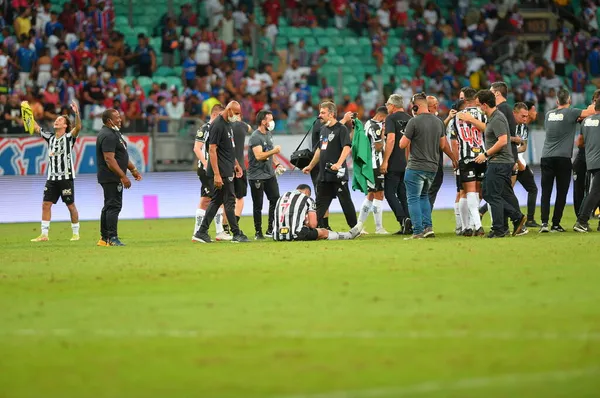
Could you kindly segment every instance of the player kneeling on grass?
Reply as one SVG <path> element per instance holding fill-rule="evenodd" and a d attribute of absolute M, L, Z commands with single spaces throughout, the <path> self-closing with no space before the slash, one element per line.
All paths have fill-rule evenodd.
<path fill-rule="evenodd" d="M 79 218 L 77 209 L 74 203 L 74 189 L 75 167 L 73 156 L 73 146 L 81 128 L 81 122 L 77 105 L 73 102 L 71 106 L 75 116 L 75 125 L 73 129 L 69 116 L 60 116 L 55 120 L 53 133 L 40 127 L 33 118 L 33 114 L 28 103 L 24 101 L 21 105 L 24 124 L 27 132 L 40 134 L 48 143 L 48 175 L 44 190 L 42 209 L 41 235 L 31 240 L 33 242 L 43 242 L 49 240 L 48 236 L 51 217 L 51 206 L 57 203 L 59 196 L 67 207 L 70 213 L 73 234 L 70 241 L 79 241 Z"/>
<path fill-rule="evenodd" d="M 293 191 L 287 192 L 280 197 L 276 205 L 273 235 L 274 241 L 312 241 L 325 239 L 332 240 L 348 240 L 353 239 L 360 235 L 363 226 L 360 222 L 348 232 L 335 232 L 322 228 L 316 228 L 317 221 L 315 201 L 310 197 L 311 193 L 309 185 L 301 184 Z"/>

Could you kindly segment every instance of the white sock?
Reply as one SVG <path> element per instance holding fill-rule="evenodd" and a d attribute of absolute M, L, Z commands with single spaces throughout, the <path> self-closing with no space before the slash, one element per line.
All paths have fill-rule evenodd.
<path fill-rule="evenodd" d="M 195 220 L 194 234 L 198 231 L 205 215 L 205 210 L 201 209 L 197 209 L 196 211 Z"/>
<path fill-rule="evenodd" d="M 47 236 L 48 236 L 50 224 L 50 221 L 46 221 L 42 220 L 41 223 L 41 234 Z"/>
<path fill-rule="evenodd" d="M 214 220 L 215 222 L 216 234 L 219 234 L 224 232 L 223 221 L 223 209 L 221 208 L 219 208 Z"/>
<path fill-rule="evenodd" d="M 382 201 L 377 199 L 374 199 L 372 203 L 373 205 L 373 212 L 376 228 L 376 230 L 380 230 L 383 229 L 382 220 Z"/>
<path fill-rule="evenodd" d="M 337 240 L 339 239 L 339 235 L 338 233 L 333 231 L 329 231 L 327 240 Z"/>
<path fill-rule="evenodd" d="M 470 224 L 469 221 L 469 211 L 468 204 L 466 198 L 461 197 L 459 201 L 459 208 L 461 220 L 461 222 L 463 229 L 468 229 Z"/>
<path fill-rule="evenodd" d="M 462 223 L 460 213 L 459 203 L 457 202 L 455 202 L 454 207 L 455 221 L 456 229 L 458 229 L 462 230 Z"/>
<path fill-rule="evenodd" d="M 374 202 L 369 200 L 366 198 L 361 206 L 359 216 L 358 218 L 359 222 L 363 223 L 367 220 L 369 212 L 370 212 L 373 206 Z"/>
<path fill-rule="evenodd" d="M 490 218 L 493 225 L 493 221 L 492 210 L 491 206 L 488 202 L 487 206 L 488 208 L 488 213 L 490 216 Z"/>
<path fill-rule="evenodd" d="M 474 226 L 474 230 L 478 230 L 482 226 L 480 217 L 479 212 L 479 196 L 477 192 L 467 192 L 467 203 L 471 221 Z"/>
<path fill-rule="evenodd" d="M 79 235 L 80 224 L 78 223 L 73 223 L 71 224 L 73 235 Z"/>

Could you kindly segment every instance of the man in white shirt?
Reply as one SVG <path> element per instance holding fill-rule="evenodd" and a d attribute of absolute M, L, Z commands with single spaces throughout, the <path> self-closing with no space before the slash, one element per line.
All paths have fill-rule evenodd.
<path fill-rule="evenodd" d="M 408 99 L 412 98 L 414 94 L 410 83 L 407 79 L 402 79 L 401 84 L 400 86 L 395 89 L 394 94 L 398 94 L 404 98 Z"/>
<path fill-rule="evenodd" d="M 560 78 L 556 76 L 554 72 L 551 68 L 547 68 L 546 72 L 546 76 L 541 78 L 540 83 L 541 88 L 544 93 L 548 93 L 552 88 L 557 92 L 564 84 Z"/>
<path fill-rule="evenodd" d="M 51 5 L 50 1 L 47 1 L 38 8 L 37 13 L 35 24 L 35 28 L 38 33 L 45 34 L 45 27 L 47 23 L 51 21 L 50 13 Z"/>
<path fill-rule="evenodd" d="M 233 42 L 235 29 L 234 28 L 234 21 L 232 17 L 232 13 L 231 10 L 226 10 L 224 16 L 219 23 L 220 27 L 220 36 L 223 41 L 229 46 Z"/>
<path fill-rule="evenodd" d="M 173 95 L 170 102 L 167 103 L 165 107 L 169 118 L 177 120 L 181 119 L 185 111 L 184 107 L 184 103 L 179 100 L 178 96 Z"/>
<path fill-rule="evenodd" d="M 379 92 L 375 89 L 371 89 L 371 87 L 367 85 L 364 90 L 361 94 L 361 97 L 366 115 L 370 115 L 370 113 L 376 109 L 379 98 Z"/>
<path fill-rule="evenodd" d="M 283 77 L 284 82 L 290 91 L 294 89 L 296 83 L 299 83 L 303 75 L 308 74 L 311 70 L 308 68 L 300 68 L 298 65 L 298 60 L 294 59 L 291 64 L 291 67 L 286 70 Z"/>
<path fill-rule="evenodd" d="M 463 30 L 461 37 L 458 38 L 457 41 L 458 48 L 462 51 L 465 52 L 471 51 L 472 47 L 473 47 L 473 43 L 472 39 L 468 36 L 468 32 L 465 30 Z"/>
<path fill-rule="evenodd" d="M 249 20 L 247 16 L 247 7 L 244 3 L 241 8 L 242 9 L 237 9 L 232 15 L 234 20 L 235 26 L 236 31 L 241 32 L 246 24 L 250 21 Z"/>
<path fill-rule="evenodd" d="M 388 30 L 391 26 L 389 4 L 387 3 L 382 6 L 384 7 L 378 9 L 377 14 L 377 18 L 378 16 L 379 23 L 384 30 Z"/>
<path fill-rule="evenodd" d="M 219 22 L 222 20 L 225 7 L 224 6 L 224 0 L 208 0 L 206 3 L 206 7 L 207 15 L 209 15 L 210 27 L 211 30 L 218 26 Z"/>
<path fill-rule="evenodd" d="M 272 67 L 269 63 L 263 67 L 263 68 L 262 72 L 256 75 L 256 78 L 260 80 L 260 81 L 264 83 L 266 88 L 271 88 L 273 85 L 273 80 L 269 72 L 271 69 L 272 71 Z M 259 71 L 260 72 L 260 68 Z"/>
<path fill-rule="evenodd" d="M 248 93 L 252 95 L 256 95 L 262 88 L 262 84 L 263 84 L 261 80 L 257 78 L 255 69 L 251 68 L 248 72 L 248 76 L 245 80 L 246 86 L 246 93 Z"/>

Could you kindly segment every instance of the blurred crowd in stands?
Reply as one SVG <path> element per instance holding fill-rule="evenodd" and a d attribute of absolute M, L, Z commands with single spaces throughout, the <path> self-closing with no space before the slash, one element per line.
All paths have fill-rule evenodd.
<path fill-rule="evenodd" d="M 354 110 L 366 119 L 394 91 L 408 98 L 420 91 L 439 96 L 441 113 L 450 107 L 460 87 L 469 85 L 476 89 L 487 87 L 491 82 L 509 79 L 516 101 L 528 100 L 538 103 L 547 110 L 555 106 L 556 91 L 563 86 L 572 90 L 575 105 L 585 103 L 585 88 L 590 82 L 600 86 L 600 43 L 596 1 L 584 1 L 583 29 L 573 31 L 561 24 L 543 54 L 532 55 L 528 47 L 515 39 L 524 26 L 519 9 L 525 2 L 491 0 L 482 8 L 473 7 L 470 0 L 452 0 L 453 7 L 444 19 L 437 2 L 414 0 L 266 0 L 260 5 L 265 24 L 258 25 L 253 0 L 208 0 L 198 4 L 210 18 L 201 27 L 196 4 L 185 4 L 172 16 L 164 15 L 154 32 L 138 33 L 135 46 L 122 32 L 122 26 L 116 26 L 112 0 L 72 0 L 59 7 L 46 0 L 4 0 L 0 6 L 0 129 L 2 133 L 22 133 L 19 102 L 28 99 L 40 124 L 51 124 L 57 115 L 65 113 L 71 100 L 79 101 L 88 128 L 96 130 L 102 125 L 100 115 L 107 108 L 117 108 L 122 112 L 127 132 L 155 128 L 160 132 L 168 132 L 165 120 L 189 117 L 206 119 L 213 104 L 236 99 L 241 103 L 244 119 L 252 122 L 257 111 L 268 107 L 277 119 L 295 123 L 314 118 L 317 114 L 311 92 L 316 88 L 319 98 L 340 101 L 339 88 L 320 75 L 321 68 L 327 64 L 329 50 L 326 46 L 309 53 L 303 42 L 277 46 L 280 21 L 285 18 L 289 27 L 333 27 L 352 30 L 356 36 L 369 37 L 376 66 L 381 67 L 385 63 L 384 48 L 393 53 L 393 66 L 412 65 L 411 57 L 417 56 L 423 60 L 410 77 L 387 76 L 380 84 L 377 74 L 365 76 L 357 96 L 343 96 L 340 112 Z M 181 79 L 181 84 L 151 82 L 161 67 L 173 68 Z M 492 42 L 507 36 L 508 59 L 497 65 Z M 388 48 L 388 36 L 397 33 L 396 27 L 404 27 L 402 41 L 398 48 Z M 255 33 L 256 64 L 249 62 Z M 161 36 L 160 42 L 151 42 L 151 36 Z"/>

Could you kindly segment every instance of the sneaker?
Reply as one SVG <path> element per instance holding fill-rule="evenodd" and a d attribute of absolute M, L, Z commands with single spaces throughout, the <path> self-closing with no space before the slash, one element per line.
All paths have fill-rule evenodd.
<path fill-rule="evenodd" d="M 408 237 L 404 238 L 405 241 L 414 240 L 425 239 L 424 234 L 415 234 Z"/>
<path fill-rule="evenodd" d="M 362 235 L 362 231 L 364 231 L 363 226 L 359 224 L 356 225 L 356 226 L 351 229 L 350 229 L 349 233 L 352 239 L 354 239 Z"/>
<path fill-rule="evenodd" d="M 124 246 L 126 245 L 122 243 L 118 237 L 114 237 L 109 239 L 108 244 L 110 246 Z"/>
<path fill-rule="evenodd" d="M 526 227 L 529 228 L 539 228 L 541 227 L 533 218 L 532 220 L 528 220 L 525 224 Z"/>
<path fill-rule="evenodd" d="M 262 232 L 258 231 L 260 232 L 256 232 L 255 236 L 255 240 L 265 240 L 265 237 Z"/>
<path fill-rule="evenodd" d="M 109 245 L 106 239 L 102 238 L 97 242 L 97 244 L 96 245 L 100 247 L 108 247 Z"/>
<path fill-rule="evenodd" d="M 232 241 L 233 237 L 228 233 L 224 231 L 216 235 L 215 240 L 218 241 Z"/>
<path fill-rule="evenodd" d="M 488 238 L 503 238 L 506 236 L 507 236 L 505 232 L 499 232 L 491 231 L 485 236 Z"/>
<path fill-rule="evenodd" d="M 522 215 L 520 219 L 516 221 L 513 222 L 513 227 L 514 227 L 513 231 L 512 236 L 517 236 L 521 234 L 523 230 L 524 226 L 525 223 L 527 219 L 526 216 Z"/>
<path fill-rule="evenodd" d="M 72 239 L 71 237 L 70 241 L 79 241 L 80 239 L 80 235 L 78 234 L 73 234 Z"/>
<path fill-rule="evenodd" d="M 550 231 L 550 232 L 554 233 L 559 232 L 566 232 L 566 230 L 559 224 L 557 225 L 553 225 Z"/>
<path fill-rule="evenodd" d="M 383 228 L 376 230 L 375 234 L 380 235 L 388 235 L 389 233 L 388 231 Z"/>
<path fill-rule="evenodd" d="M 212 241 L 208 233 L 204 232 L 201 232 L 200 230 L 196 232 L 192 238 L 192 239 L 194 242 L 205 243 L 212 243 Z"/>
<path fill-rule="evenodd" d="M 576 223 L 573 228 L 575 230 L 573 231 L 584 233 L 591 232 L 591 229 L 589 225 L 590 224 L 577 222 Z"/>
<path fill-rule="evenodd" d="M 463 230 L 461 235 L 465 237 L 472 237 L 474 233 L 473 229 L 469 228 L 464 230 Z"/>
<path fill-rule="evenodd" d="M 514 236 L 521 236 L 525 235 L 529 233 L 529 230 L 524 226 L 521 231 L 521 232 L 518 233 Z"/>
<path fill-rule="evenodd" d="M 482 237 L 485 236 L 485 231 L 483 227 L 481 227 L 476 231 L 474 232 L 474 236 Z"/>
<path fill-rule="evenodd" d="M 432 228 L 433 227 L 427 227 L 424 229 L 423 236 L 425 238 L 435 238 L 435 234 Z"/>
<path fill-rule="evenodd" d="M 549 233 L 550 231 L 550 230 L 547 223 L 542 223 L 541 227 L 539 231 L 539 233 Z"/>
<path fill-rule="evenodd" d="M 458 227 L 456 228 L 455 229 L 455 235 L 457 236 L 461 236 L 463 232 L 462 228 Z"/>
<path fill-rule="evenodd" d="M 234 236 L 233 237 L 231 241 L 231 242 L 236 243 L 244 243 L 249 242 L 249 240 L 247 236 L 243 234 L 244 233 L 240 231 L 240 233 Z"/>
<path fill-rule="evenodd" d="M 49 241 L 49 239 L 47 235 L 42 234 L 36 238 L 32 239 L 31 238 L 31 242 L 45 242 Z"/>
<path fill-rule="evenodd" d="M 272 238 L 273 236 L 273 231 L 269 229 L 270 230 L 267 230 L 264 236 L 266 237 L 264 238 Z"/>
<path fill-rule="evenodd" d="M 403 234 L 408 235 L 412 235 L 413 233 L 413 229 L 412 222 L 410 218 L 405 218 L 402 230 L 403 230 Z"/>

